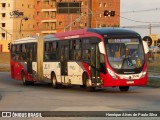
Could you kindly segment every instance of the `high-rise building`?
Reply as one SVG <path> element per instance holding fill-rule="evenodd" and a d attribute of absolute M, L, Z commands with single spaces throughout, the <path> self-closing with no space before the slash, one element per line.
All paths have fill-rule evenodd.
<path fill-rule="evenodd" d="M 59 32 L 77 29 L 83 28 L 98 27 L 118 27 L 120 23 L 120 16 L 119 18 L 120 10 L 120 0 L 35 0 L 35 5 L 34 20 L 34 25 L 35 33 L 40 34 L 38 35 L 43 35 L 51 33 L 53 34 Z M 105 11 L 108 11 L 109 14 L 107 15 L 104 14 Z"/>
<path fill-rule="evenodd" d="M 22 0 L 0 0 L 0 40 L 6 40 L 17 39 L 23 37 L 30 36 L 34 34 L 34 25 L 33 27 L 34 20 L 33 16 L 34 10 L 34 0 L 26 0 L 28 1 Z"/>
<path fill-rule="evenodd" d="M 120 10 L 120 0 L 27 0 L 27 2 L 23 0 L 0 0 L 0 40 L 12 39 L 16 39 L 20 38 L 35 35 L 37 32 L 37 35 L 53 34 L 59 32 L 77 29 L 83 28 L 98 27 L 115 27 L 119 26 L 120 22 L 120 16 L 119 18 Z M 106 11 L 106 15 L 103 13 Z"/>

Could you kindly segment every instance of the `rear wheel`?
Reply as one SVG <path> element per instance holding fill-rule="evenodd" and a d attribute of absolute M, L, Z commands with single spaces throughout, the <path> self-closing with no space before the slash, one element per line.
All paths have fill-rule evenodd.
<path fill-rule="evenodd" d="M 56 75 L 53 73 L 51 75 L 51 81 L 53 88 L 57 89 L 60 88 L 60 84 L 57 83 Z"/>
<path fill-rule="evenodd" d="M 123 92 L 127 92 L 129 90 L 129 86 L 119 86 L 120 91 Z"/>

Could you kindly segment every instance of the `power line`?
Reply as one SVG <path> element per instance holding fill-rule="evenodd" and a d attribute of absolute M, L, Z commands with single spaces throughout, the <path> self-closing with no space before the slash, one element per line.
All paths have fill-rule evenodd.
<path fill-rule="evenodd" d="M 120 12 L 123 13 L 136 13 L 143 12 L 156 11 L 160 10 L 160 8 L 153 8 L 151 9 L 138 10 L 134 10 L 132 11 Z"/>
<path fill-rule="evenodd" d="M 140 28 L 144 29 L 145 28 L 150 29 L 151 26 L 153 28 L 160 27 L 160 24 L 150 24 L 148 25 L 139 25 L 127 26 L 121 26 L 124 28 L 135 28 L 142 29 Z"/>
<path fill-rule="evenodd" d="M 150 23 L 148 24 L 155 23 L 160 23 L 160 22 L 152 22 L 144 21 L 140 21 L 128 18 L 124 17 L 120 15 L 116 14 L 118 16 L 121 18 L 131 21 L 141 23 Z"/>

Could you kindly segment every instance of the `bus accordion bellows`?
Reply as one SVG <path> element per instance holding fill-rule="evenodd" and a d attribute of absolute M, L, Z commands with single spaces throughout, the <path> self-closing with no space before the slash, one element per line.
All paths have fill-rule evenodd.
<path fill-rule="evenodd" d="M 145 51 L 141 37 L 137 32 L 128 29 L 122 28 L 88 28 L 86 29 L 77 30 L 54 34 L 43 36 L 45 37 L 31 37 L 15 40 L 11 45 L 11 78 L 18 80 L 22 80 L 24 85 L 32 84 L 35 82 L 47 82 L 52 83 L 54 88 L 59 88 L 63 85 L 79 85 L 84 88 L 86 88 L 90 91 L 94 91 L 98 87 L 119 87 L 120 91 L 128 91 L 130 86 L 143 86 L 147 84 L 147 77 L 148 79 L 146 56 Z"/>

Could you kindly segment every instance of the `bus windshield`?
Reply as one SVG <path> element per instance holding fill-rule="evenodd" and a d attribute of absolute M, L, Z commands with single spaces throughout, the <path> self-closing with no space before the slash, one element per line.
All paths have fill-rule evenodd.
<path fill-rule="evenodd" d="M 144 62 L 144 52 L 142 43 L 140 43 L 138 38 L 133 38 L 131 39 L 108 39 L 106 45 L 107 55 L 110 66 L 114 69 L 119 69 L 117 70 L 124 69 L 132 69 L 141 68 L 143 66 Z"/>

